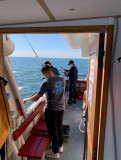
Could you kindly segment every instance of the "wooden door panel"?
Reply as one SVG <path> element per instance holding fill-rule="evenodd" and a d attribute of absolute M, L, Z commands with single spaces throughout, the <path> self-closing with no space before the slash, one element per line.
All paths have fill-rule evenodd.
<path fill-rule="evenodd" d="M 87 128 L 87 132 L 86 137 L 87 135 L 86 146 L 87 146 L 85 154 L 85 160 L 94 160 L 94 157 L 95 159 L 94 153 L 97 147 L 98 133 L 99 114 L 99 113 L 101 89 L 102 68 L 100 65 L 100 60 L 102 60 L 101 58 L 102 50 L 104 50 L 104 37 L 105 37 L 104 33 L 101 33 L 98 35 L 91 41 L 90 46 L 90 54 L 89 65 L 88 80 L 89 78 L 87 90 L 88 94 L 88 115 Z"/>
<path fill-rule="evenodd" d="M 87 160 L 91 160 L 93 155 L 93 148 L 92 150 L 93 146 L 93 141 L 94 125 L 95 110 L 95 106 L 96 92 L 95 88 L 96 86 L 96 78 L 98 77 L 94 76 L 94 79 L 93 84 L 89 79 L 89 84 L 87 85 L 92 85 L 92 102 L 90 106 L 89 101 L 88 102 L 88 120 L 87 127 L 88 137 L 91 137 L 87 140 L 91 142 L 88 142 L 89 145 L 90 143 L 89 148 L 89 152 L 87 149 L 87 158 L 88 156 Z M 92 59 L 95 63 L 94 71 L 94 75 L 96 75 L 97 67 L 97 58 L 95 56 L 91 56 L 90 58 L 90 62 Z M 89 73 L 90 75 L 90 72 Z M 88 87 L 89 89 L 89 86 Z"/>

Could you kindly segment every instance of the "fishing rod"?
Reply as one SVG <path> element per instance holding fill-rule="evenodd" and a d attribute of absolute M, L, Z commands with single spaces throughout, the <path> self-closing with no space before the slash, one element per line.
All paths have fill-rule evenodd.
<path fill-rule="evenodd" d="M 59 67 L 64 70 L 64 68 L 59 65 L 58 64 L 58 63 L 54 61 L 55 64 Z M 51 59 L 51 57 L 46 56 L 48 55 L 43 54 L 46 58 Z M 62 71 L 61 70 L 61 72 L 62 72 Z"/>
<path fill-rule="evenodd" d="M 29 41 L 25 35 L 24 36 L 24 37 L 29 44 L 36 56 L 42 66 L 43 66 L 43 64 L 38 56 L 36 52 Z"/>
<path fill-rule="evenodd" d="M 58 64 L 58 63 L 53 60 L 56 65 L 61 68 L 61 69 L 63 69 L 58 71 L 62 72 L 63 75 L 63 71 L 61 70 L 64 70 L 64 68 L 59 65 Z M 46 58 L 51 59 L 51 57 L 46 56 L 48 55 L 43 54 Z"/>
<path fill-rule="evenodd" d="M 42 66 L 44 65 L 40 60 L 40 59 L 37 54 L 36 52 L 29 41 L 25 35 L 24 36 L 24 37 L 27 41 L 35 54 L 37 58 Z M 65 69 L 59 65 L 57 65 L 59 64 L 54 61 L 54 63 L 58 66 L 63 70 Z M 43 54 L 45 57 L 51 59 L 49 57 L 44 54 Z M 62 70 L 61 72 L 63 73 Z"/>

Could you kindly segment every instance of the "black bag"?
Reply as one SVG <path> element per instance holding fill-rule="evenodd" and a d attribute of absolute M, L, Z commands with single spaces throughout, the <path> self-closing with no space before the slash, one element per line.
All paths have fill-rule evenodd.
<path fill-rule="evenodd" d="M 63 125 L 63 136 L 67 138 L 69 137 L 70 127 L 69 125 Z"/>

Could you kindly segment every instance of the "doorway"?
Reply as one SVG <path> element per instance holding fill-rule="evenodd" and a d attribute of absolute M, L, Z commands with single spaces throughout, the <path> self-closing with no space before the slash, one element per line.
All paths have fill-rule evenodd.
<path fill-rule="evenodd" d="M 72 27 L 68 26 L 70 27 L 53 27 L 33 28 L 14 28 L 0 29 L 1 34 L 2 33 L 68 33 L 66 32 L 72 33 L 76 33 L 80 32 L 84 33 L 89 32 L 95 32 L 100 33 L 99 40 L 99 52 L 101 55 L 97 55 L 97 60 L 102 59 L 102 55 L 104 53 L 104 45 L 105 47 L 105 55 L 103 59 L 103 63 L 98 61 L 98 63 L 96 62 L 95 55 L 91 55 L 90 60 L 90 67 L 93 63 L 93 62 L 97 64 L 97 69 L 96 73 L 100 73 L 98 78 L 97 74 L 93 77 L 99 85 L 94 86 L 94 90 L 91 85 L 92 85 L 90 81 L 88 84 L 88 95 L 90 95 L 93 91 L 95 95 L 93 98 L 95 99 L 93 101 L 95 108 L 91 107 L 92 103 L 90 103 L 91 99 L 89 99 L 89 104 L 88 104 L 90 108 L 88 112 L 88 114 L 88 121 L 90 117 L 90 123 L 92 122 L 94 127 L 91 129 L 89 124 L 87 122 L 87 137 L 88 137 L 85 141 L 85 147 L 84 158 L 87 158 L 87 160 L 91 160 L 95 159 L 102 160 L 103 158 L 104 139 L 105 135 L 106 114 L 107 108 L 107 98 L 108 94 L 109 76 L 110 71 L 111 51 L 112 47 L 113 31 L 113 26 L 109 26 L 107 30 L 107 26 L 87 26 Z M 100 70 L 98 66 L 100 64 L 101 67 L 101 63 L 102 65 L 101 72 L 98 71 Z M 90 115 L 89 114 L 91 114 L 92 111 L 94 115 Z M 1 48 L 1 55 L 3 51 Z M 90 75 L 90 70 L 88 75 L 89 77 Z M 97 98 L 99 98 L 98 101 L 97 100 L 96 102 Z M 104 105 L 105 103 L 105 108 L 103 107 Z M 104 32 L 105 33 L 107 34 L 105 36 Z M 104 95 L 104 91 L 105 89 L 105 93 Z M 95 111 L 97 114 L 94 113 Z M 100 48 L 101 45 L 102 48 Z M 98 107 L 98 108 L 95 107 L 99 106 Z M 96 115 L 96 119 L 95 116 L 93 116 Z M 2 67 L 1 70 L 2 72 Z"/>

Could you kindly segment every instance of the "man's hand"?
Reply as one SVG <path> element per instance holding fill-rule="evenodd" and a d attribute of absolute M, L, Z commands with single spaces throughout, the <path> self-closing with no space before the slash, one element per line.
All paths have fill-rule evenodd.
<path fill-rule="evenodd" d="M 24 104 L 29 101 L 36 101 L 41 97 L 44 95 L 40 95 L 37 91 L 37 93 L 30 97 L 29 98 L 23 99 L 23 102 Z"/>
<path fill-rule="evenodd" d="M 24 105 L 27 101 L 27 99 L 23 99 L 23 100 Z"/>
<path fill-rule="evenodd" d="M 64 73 L 65 71 L 66 70 L 61 71 Z"/>

